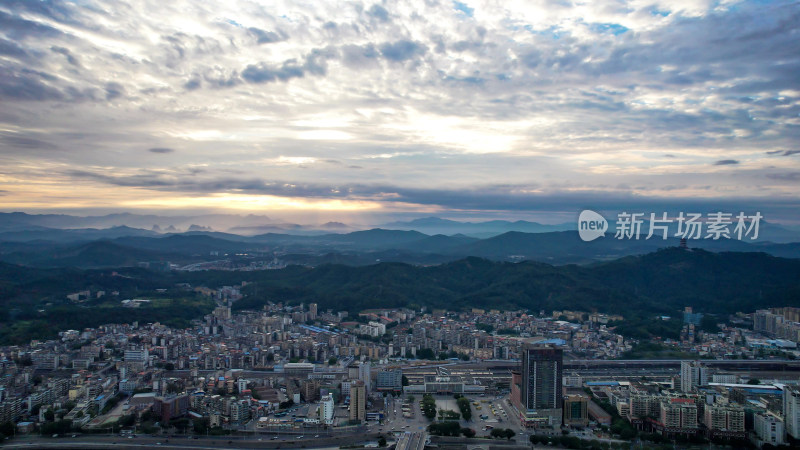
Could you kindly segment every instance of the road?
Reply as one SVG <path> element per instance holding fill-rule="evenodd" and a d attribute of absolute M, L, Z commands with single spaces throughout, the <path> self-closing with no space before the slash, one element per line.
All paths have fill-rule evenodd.
<path fill-rule="evenodd" d="M 374 442 L 377 438 L 376 434 L 357 436 L 340 436 L 315 438 L 308 436 L 299 439 L 293 436 L 285 436 L 275 439 L 267 436 L 261 437 L 242 436 L 204 437 L 189 438 L 185 437 L 161 438 L 149 436 L 138 436 L 134 438 L 128 438 L 120 436 L 108 436 L 80 435 L 74 438 L 69 437 L 57 438 L 34 436 L 19 437 L 5 442 L 3 447 L 24 449 L 39 448 L 68 448 L 72 449 L 91 448 L 107 448 L 111 446 L 122 448 L 181 448 L 217 450 L 222 449 L 242 449 L 272 447 L 278 446 L 284 448 L 329 449 L 339 449 L 343 445 L 350 445 L 367 441 Z"/>

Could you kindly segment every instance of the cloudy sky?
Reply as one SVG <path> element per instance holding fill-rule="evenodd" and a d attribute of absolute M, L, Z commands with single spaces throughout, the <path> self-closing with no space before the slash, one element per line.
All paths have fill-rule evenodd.
<path fill-rule="evenodd" d="M 578 209 L 700 208 L 762 210 L 767 219 L 800 222 L 800 7 L 798 1 L 554 1 L 472 0 L 364 1 L 0 0 L 0 210 L 81 212 L 118 211 L 220 211 L 331 216 L 420 213 L 457 217 L 523 217 L 547 214 L 577 214 Z"/>

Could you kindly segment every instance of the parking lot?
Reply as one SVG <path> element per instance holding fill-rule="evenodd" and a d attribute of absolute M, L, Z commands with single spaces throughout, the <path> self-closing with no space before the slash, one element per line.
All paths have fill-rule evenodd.
<path fill-rule="evenodd" d="M 497 427 L 514 429 L 519 432 L 518 426 L 509 417 L 509 412 L 503 402 L 503 398 L 494 396 L 468 396 L 472 412 L 472 417 L 470 421 L 460 420 L 461 427 L 474 429 L 478 436 L 490 435 L 491 429 Z M 407 408 L 414 415 L 410 417 L 404 417 L 402 408 L 402 404 L 406 401 L 406 397 L 395 399 L 389 403 L 387 420 L 383 426 L 383 431 L 395 432 L 410 431 L 424 431 L 431 422 L 422 413 L 420 406 L 421 396 L 415 395 L 414 403 Z M 437 411 L 441 409 L 453 411 L 460 413 L 456 399 L 451 395 L 435 395 Z"/>

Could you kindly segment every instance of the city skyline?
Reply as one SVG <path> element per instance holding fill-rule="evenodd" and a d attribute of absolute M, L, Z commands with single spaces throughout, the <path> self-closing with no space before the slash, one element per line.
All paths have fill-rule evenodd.
<path fill-rule="evenodd" d="M 476 218 L 557 216 L 562 223 L 581 210 L 653 209 L 760 210 L 768 220 L 797 224 L 800 189 L 800 96 L 797 36 L 800 8 L 796 2 L 596 2 L 572 5 L 559 2 L 485 2 L 481 1 L 260 3 L 256 2 L 32 2 L 0 0 L 0 166 L 0 211 L 77 213 L 192 211 L 345 218 L 413 214 Z"/>

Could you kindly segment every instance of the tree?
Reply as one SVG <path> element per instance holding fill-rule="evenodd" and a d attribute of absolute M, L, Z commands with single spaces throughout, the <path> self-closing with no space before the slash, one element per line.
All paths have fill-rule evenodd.
<path fill-rule="evenodd" d="M 471 405 L 469 401 L 466 397 L 461 397 L 457 399 L 457 404 L 461 412 L 461 414 L 465 421 L 471 421 L 472 412 Z"/>
<path fill-rule="evenodd" d="M 191 426 L 193 426 L 193 423 L 187 418 L 176 418 L 178 419 L 173 419 L 169 421 L 170 425 L 176 428 L 180 431 L 182 432 Z"/>
<path fill-rule="evenodd" d="M 409 386 L 409 379 L 404 375 L 403 374 L 401 379 L 402 383 L 402 386 Z M 413 399 L 413 396 L 409 396 L 412 397 Z"/>
<path fill-rule="evenodd" d="M 513 438 L 516 434 L 516 433 L 514 430 L 510 429 L 506 429 L 504 430 L 503 431 L 503 437 L 507 438 L 507 440 L 509 440 Z"/>
<path fill-rule="evenodd" d="M 329 366 L 333 366 L 333 365 L 337 364 L 338 360 L 336 357 L 331 357 L 330 359 L 329 357 L 328 364 Z"/>
<path fill-rule="evenodd" d="M 461 431 L 461 435 L 462 433 L 465 437 L 470 438 L 474 437 L 476 434 L 475 430 L 474 430 L 470 428 L 462 428 Z"/>
<path fill-rule="evenodd" d="M 210 421 L 208 417 L 198 418 L 193 420 L 193 429 L 195 434 L 206 434 L 209 429 L 209 425 Z"/>
<path fill-rule="evenodd" d="M 387 446 L 387 442 L 385 438 L 386 437 L 380 436 L 378 440 L 378 443 L 379 447 L 385 447 Z"/>
<path fill-rule="evenodd" d="M 429 420 L 433 420 L 436 416 L 437 411 L 436 410 L 436 405 L 435 400 L 432 395 L 427 394 L 423 396 L 422 405 L 422 409 L 423 413 Z"/>
<path fill-rule="evenodd" d="M 413 395 L 409 395 L 406 399 L 406 402 L 410 404 L 413 404 L 415 400 L 415 397 Z"/>
<path fill-rule="evenodd" d="M 289 408 L 294 405 L 294 401 L 291 399 L 287 399 L 289 400 L 280 403 L 279 406 L 280 409 L 285 409 Z"/>
<path fill-rule="evenodd" d="M 503 429 L 496 428 L 491 430 L 490 435 L 493 438 L 501 438 L 505 436 L 504 431 Z"/>
<path fill-rule="evenodd" d="M 620 435 L 621 439 L 625 440 L 629 440 L 634 438 L 637 434 L 636 430 L 629 426 L 621 430 Z"/>
<path fill-rule="evenodd" d="M 136 417 L 134 414 L 132 414 L 121 416 L 117 423 L 122 427 L 129 427 L 134 425 L 136 421 Z"/>
<path fill-rule="evenodd" d="M 761 381 L 759 379 L 755 378 L 752 378 L 748 380 L 747 384 L 753 385 L 757 385 L 761 384 Z"/>
<path fill-rule="evenodd" d="M 436 356 L 431 348 L 422 348 L 416 352 L 416 355 L 417 359 L 422 359 L 435 360 Z"/>
<path fill-rule="evenodd" d="M 461 433 L 461 429 L 459 423 L 454 421 L 444 421 L 442 422 L 436 422 L 429 425 L 428 430 L 431 434 L 442 436 L 457 436 Z"/>
<path fill-rule="evenodd" d="M 0 434 L 4 435 L 5 436 L 12 436 L 15 432 L 15 426 L 13 422 L 8 421 L 1 424 L 0 425 Z"/>
<path fill-rule="evenodd" d="M 72 425 L 72 421 L 68 420 L 59 420 L 61 421 L 47 423 L 42 425 L 41 429 L 43 434 L 47 435 L 52 434 L 61 434 L 68 433 L 71 429 Z"/>

